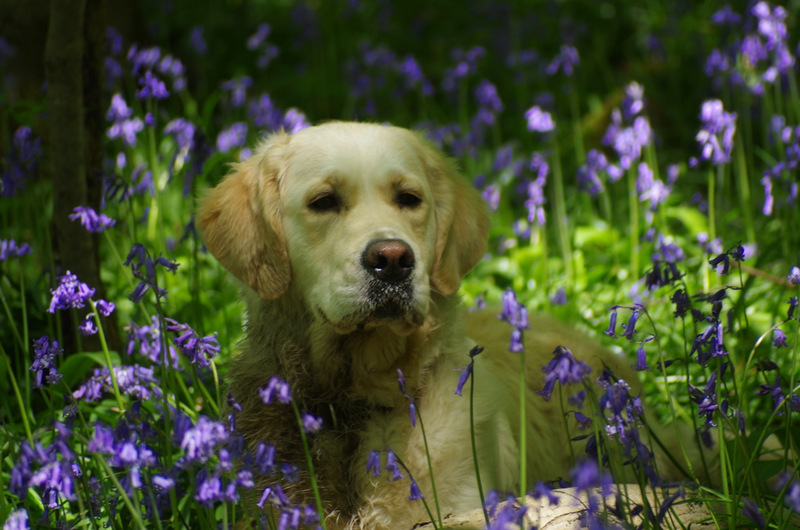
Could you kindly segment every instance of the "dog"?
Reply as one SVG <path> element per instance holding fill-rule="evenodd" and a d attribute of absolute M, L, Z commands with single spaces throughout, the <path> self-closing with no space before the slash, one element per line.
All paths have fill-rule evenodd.
<path fill-rule="evenodd" d="M 290 405 L 264 404 L 259 393 L 275 375 L 288 383 L 297 408 L 323 419 L 323 428 L 307 437 L 328 528 L 409 528 L 430 518 L 422 502 L 409 500 L 409 482 L 366 472 L 373 452 L 391 450 L 405 466 L 401 474 L 413 477 L 423 497 L 433 504 L 432 478 L 442 514 L 457 513 L 481 507 L 470 435 L 470 397 L 454 393 L 476 345 L 485 350 L 474 358 L 474 430 L 480 474 L 484 490 L 517 491 L 520 486 L 520 357 L 509 351 L 510 325 L 498 319 L 496 310 L 467 311 L 458 304 L 460 280 L 486 253 L 489 224 L 488 208 L 477 190 L 460 176 L 454 164 L 420 134 L 402 128 L 377 124 L 330 122 L 289 134 L 278 132 L 265 137 L 249 159 L 234 166 L 233 171 L 201 201 L 196 221 L 209 252 L 243 284 L 247 305 L 246 338 L 230 366 L 230 391 L 237 404 L 236 427 L 253 451 L 259 442 L 274 444 L 279 460 L 296 464 L 300 476 L 283 487 L 293 503 L 315 503 L 296 418 Z M 547 401 L 535 393 L 545 385 L 542 369 L 558 346 L 566 346 L 598 375 L 607 369 L 628 381 L 634 394 L 640 391 L 630 364 L 566 325 L 546 317 L 533 317 L 525 334 L 526 376 L 526 484 L 567 477 L 581 446 L 570 447 L 558 398 Z M 425 428 L 431 476 L 421 426 L 413 423 L 408 410 L 411 403 Z M 399 389 L 398 370 L 403 374 L 404 388 Z"/>

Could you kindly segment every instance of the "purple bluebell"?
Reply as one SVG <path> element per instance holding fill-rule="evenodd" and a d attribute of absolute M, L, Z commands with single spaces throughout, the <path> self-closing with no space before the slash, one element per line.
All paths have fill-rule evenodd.
<path fill-rule="evenodd" d="M 115 93 L 112 97 L 111 103 L 106 115 L 106 120 L 113 122 L 119 122 L 127 119 L 131 117 L 133 113 L 132 109 L 128 107 L 124 99 L 120 93 Z"/>
<path fill-rule="evenodd" d="M 702 126 L 695 139 L 700 145 L 701 152 L 699 159 L 695 158 L 690 159 L 690 166 L 697 167 L 701 161 L 708 161 L 715 165 L 725 164 L 730 161 L 736 127 L 737 114 L 724 111 L 722 101 L 715 99 L 705 101 L 702 105 L 700 116 Z"/>
<path fill-rule="evenodd" d="M 418 486 L 416 482 L 412 479 L 410 482 L 410 491 L 409 500 L 412 501 L 419 500 L 423 499 L 423 495 Z"/>
<path fill-rule="evenodd" d="M 474 365 L 474 357 L 480 354 L 485 348 L 478 346 L 474 346 L 469 353 L 470 362 L 464 369 L 461 374 L 458 381 L 456 390 L 453 392 L 461 397 L 463 390 L 464 386 L 472 374 Z"/>
<path fill-rule="evenodd" d="M 527 309 L 524 305 L 518 302 L 515 292 L 511 289 L 507 289 L 503 294 L 502 299 L 502 310 L 499 316 L 500 320 L 502 320 L 517 328 L 525 330 L 529 328 Z"/>
<path fill-rule="evenodd" d="M 550 400 L 556 381 L 562 385 L 577 383 L 581 382 L 591 372 L 591 368 L 585 363 L 576 359 L 568 348 L 561 346 L 557 346 L 553 353 L 553 359 L 546 365 L 542 367 L 542 371 L 545 375 L 545 383 L 543 389 L 535 392 L 546 400 Z"/>
<path fill-rule="evenodd" d="M 271 28 L 268 24 L 262 23 L 258 27 L 255 33 L 248 38 L 247 43 L 247 48 L 251 50 L 255 50 L 264 42 L 271 32 Z"/>
<path fill-rule="evenodd" d="M 774 384 L 769 384 L 765 383 L 760 385 L 760 390 L 756 391 L 756 395 L 760 395 L 769 396 L 772 400 L 776 411 L 784 403 L 786 396 L 782 389 L 781 382 L 781 377 L 779 373 L 776 377 Z"/>
<path fill-rule="evenodd" d="M 800 481 L 794 481 L 787 489 L 784 497 L 784 501 L 789 505 L 791 509 L 800 514 Z"/>
<path fill-rule="evenodd" d="M 401 470 L 398 460 L 394 452 L 390 449 L 386 451 L 386 465 L 383 467 L 390 472 L 390 476 L 389 480 L 394 481 L 398 480 L 404 477 Z"/>
<path fill-rule="evenodd" d="M 190 41 L 191 47 L 196 53 L 200 55 L 205 55 L 208 51 L 208 47 L 204 35 L 204 28 L 201 26 L 195 26 L 191 29 L 190 36 Z"/>
<path fill-rule="evenodd" d="M 559 287 L 555 293 L 549 297 L 550 304 L 556 306 L 565 305 L 567 302 L 567 298 L 565 290 L 563 287 Z"/>
<path fill-rule="evenodd" d="M 133 65 L 132 73 L 137 74 L 141 70 L 149 70 L 155 68 L 161 58 L 161 50 L 157 47 L 139 49 L 137 45 L 132 45 L 128 51 L 127 58 Z"/>
<path fill-rule="evenodd" d="M 191 363 L 201 367 L 205 367 L 209 365 L 211 360 L 220 352 L 220 346 L 216 334 L 203 337 L 188 325 L 179 323 L 171 318 L 165 318 L 166 326 L 166 330 L 174 334 L 174 342 Z"/>
<path fill-rule="evenodd" d="M 95 294 L 95 289 L 90 287 L 86 284 L 79 281 L 77 276 L 68 271 L 65 275 L 58 278 L 59 284 L 55 289 L 51 289 L 52 296 L 48 311 L 53 314 L 57 310 L 85 307 L 89 300 Z"/>
<path fill-rule="evenodd" d="M 225 153 L 245 145 L 247 132 L 247 124 L 243 122 L 238 122 L 233 124 L 229 127 L 224 129 L 218 134 L 216 144 L 218 151 Z"/>
<path fill-rule="evenodd" d="M 373 450 L 369 454 L 367 462 L 367 472 L 372 474 L 375 477 L 379 477 L 381 473 L 381 456 L 379 451 Z"/>
<path fill-rule="evenodd" d="M 794 296 L 789 299 L 788 303 L 789 307 L 787 314 L 788 319 L 794 319 L 794 314 L 800 304 L 797 296 Z"/>
<path fill-rule="evenodd" d="M 90 312 L 79 325 L 78 328 L 79 333 L 85 336 L 95 335 L 98 331 L 94 318 L 95 314 Z"/>
<path fill-rule="evenodd" d="M 736 26 L 741 23 L 742 19 L 741 15 L 740 15 L 731 9 L 730 5 L 726 5 L 714 13 L 711 17 L 711 22 L 718 25 L 723 25 Z"/>
<path fill-rule="evenodd" d="M 111 139 L 121 138 L 127 147 L 133 147 L 137 145 L 136 135 L 144 129 L 144 122 L 138 117 L 115 122 L 108 128 L 106 135 Z"/>
<path fill-rule="evenodd" d="M 550 113 L 542 109 L 538 106 L 534 106 L 526 111 L 525 115 L 528 130 L 536 132 L 546 133 L 554 130 L 556 126 L 554 121 Z"/>
<path fill-rule="evenodd" d="M 141 326 L 131 321 L 125 328 L 128 334 L 126 352 L 129 356 L 135 353 L 142 355 L 158 365 L 163 364 L 165 355 L 169 361 L 166 364 L 175 370 L 179 369 L 179 359 L 175 348 L 171 345 L 162 346 L 162 342 L 161 329 L 158 316 L 154 315 L 151 319 L 150 325 L 145 325 Z"/>
<path fill-rule="evenodd" d="M 786 334 L 779 328 L 774 328 L 772 335 L 772 342 L 774 347 L 779 348 L 784 347 L 788 347 L 787 338 Z"/>
<path fill-rule="evenodd" d="M 230 92 L 231 104 L 234 108 L 242 107 L 245 105 L 247 98 L 247 89 L 253 85 L 253 79 L 247 76 L 241 76 L 243 77 L 236 78 L 226 81 L 221 84 L 221 88 L 225 91 Z"/>
<path fill-rule="evenodd" d="M 69 215 L 69 220 L 79 220 L 81 224 L 87 231 L 97 233 L 102 232 L 112 227 L 116 224 L 116 221 L 102 213 L 98 214 L 95 210 L 87 206 L 79 206 L 74 208 L 73 213 Z"/>
<path fill-rule="evenodd" d="M 166 291 L 158 287 L 156 272 L 157 265 L 167 269 L 174 274 L 180 264 L 172 262 L 161 256 L 153 260 L 143 245 L 139 243 L 135 243 L 128 254 L 123 265 L 130 267 L 133 274 L 140 282 L 128 298 L 135 302 L 139 302 L 146 293 L 151 287 L 155 290 L 157 298 L 166 296 Z"/>
<path fill-rule="evenodd" d="M 58 373 L 55 363 L 56 357 L 63 355 L 63 350 L 59 345 L 58 341 L 45 335 L 34 341 L 33 345 L 34 359 L 33 363 L 29 369 L 35 373 L 34 382 L 34 387 L 38 388 L 42 386 L 43 379 L 49 384 L 54 384 L 61 380 L 62 375 Z"/>
<path fill-rule="evenodd" d="M 3 524 L 3 530 L 28 530 L 29 528 L 27 511 L 23 508 L 19 508 L 11 513 Z"/>
<path fill-rule="evenodd" d="M 230 433 L 226 427 L 222 422 L 212 420 L 205 416 L 200 416 L 196 421 L 194 426 L 186 430 L 180 443 L 180 448 L 184 451 L 184 455 L 178 463 L 181 467 L 185 467 L 192 463 L 205 463 L 214 457 L 218 448 L 226 443 L 230 438 Z"/>
<path fill-rule="evenodd" d="M 486 202 L 489 207 L 492 211 L 497 211 L 499 207 L 500 197 L 500 190 L 498 186 L 492 184 L 488 186 L 483 190 L 481 194 L 483 198 Z"/>
<path fill-rule="evenodd" d="M 632 366 L 633 370 L 638 371 L 649 371 L 650 369 L 647 364 L 646 357 L 646 352 L 644 348 L 640 347 L 637 351 L 637 362 Z"/>
<path fill-rule="evenodd" d="M 454 92 L 463 79 L 473 74 L 477 71 L 477 64 L 486 54 L 485 48 L 479 46 L 475 46 L 467 50 L 459 49 L 454 50 L 451 54 L 452 58 L 456 63 L 444 71 L 443 77 L 442 86 L 446 92 Z"/>
<path fill-rule="evenodd" d="M 578 430 L 584 430 L 591 426 L 593 422 L 591 418 L 586 416 L 586 415 L 579 411 L 574 411 L 573 414 L 575 419 L 578 423 Z"/>
<path fill-rule="evenodd" d="M 259 395 L 264 404 L 269 404 L 276 400 L 280 403 L 285 404 L 289 404 L 292 399 L 288 383 L 277 376 L 272 376 L 265 387 L 258 389 Z"/>
<path fill-rule="evenodd" d="M 18 244 L 14 239 L 10 239 L 8 240 L 0 240 L 0 261 L 5 261 L 9 259 L 16 258 L 32 253 L 32 247 L 27 243 Z"/>
<path fill-rule="evenodd" d="M 549 505 L 553 506 L 559 504 L 559 497 L 554 494 L 552 489 L 545 483 L 541 481 L 538 481 L 532 490 L 527 494 L 535 499 L 539 499 L 543 498 L 547 499 Z"/>
<path fill-rule="evenodd" d="M 302 416 L 302 420 L 303 428 L 306 433 L 313 434 L 320 432 L 323 427 L 323 420 L 318 416 L 308 413 L 307 413 Z"/>
<path fill-rule="evenodd" d="M 629 122 L 644 111 L 644 87 L 635 81 L 625 87 L 625 93 L 620 108 L 623 119 Z"/>
<path fill-rule="evenodd" d="M 194 124 L 182 118 L 176 118 L 167 123 L 164 129 L 164 134 L 173 136 L 179 149 L 183 150 L 187 150 L 193 147 L 194 142 L 195 128 Z"/>
<path fill-rule="evenodd" d="M 698 407 L 698 414 L 701 418 L 705 417 L 705 423 L 707 427 L 715 427 L 716 425 L 713 420 L 714 414 L 718 407 L 715 390 L 716 386 L 717 373 L 715 372 L 710 376 L 703 389 L 701 389 L 690 384 L 688 386 L 690 398 Z"/>
<path fill-rule="evenodd" d="M 134 398 L 146 401 L 152 397 L 161 398 L 160 382 L 154 375 L 154 369 L 134 364 L 135 365 L 113 366 L 114 374 L 121 392 Z M 101 400 L 105 394 L 113 392 L 108 367 L 94 369 L 90 378 L 73 391 L 72 396 L 76 399 L 80 399 L 91 402 Z"/>
<path fill-rule="evenodd" d="M 580 167 L 577 172 L 578 187 L 582 191 L 588 192 L 590 196 L 597 197 L 600 193 L 604 191 L 604 186 L 600 176 L 608 170 L 609 164 L 604 154 L 600 150 L 592 149 L 587 153 L 585 164 Z"/>
<path fill-rule="evenodd" d="M 790 271 L 786 279 L 791 283 L 795 285 L 800 285 L 800 267 L 793 266 Z"/>
<path fill-rule="evenodd" d="M 554 75 L 560 70 L 567 76 L 571 76 L 575 68 L 579 63 L 579 55 L 577 50 L 575 47 L 568 45 L 562 45 L 559 53 L 547 67 L 546 70 L 547 75 Z"/>
<path fill-rule="evenodd" d="M 139 84 L 141 87 L 136 94 L 137 98 L 144 100 L 151 99 L 159 100 L 166 99 L 170 95 L 163 81 L 156 77 L 150 70 L 146 70 L 143 77 L 139 78 Z"/>

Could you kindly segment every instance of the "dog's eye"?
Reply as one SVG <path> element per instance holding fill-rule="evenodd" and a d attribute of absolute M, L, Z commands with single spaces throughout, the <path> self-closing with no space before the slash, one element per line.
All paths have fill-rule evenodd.
<path fill-rule="evenodd" d="M 420 205 L 422 201 L 421 197 L 413 193 L 409 192 L 401 192 L 397 194 L 395 201 L 401 207 L 410 208 L 414 208 Z"/>
<path fill-rule="evenodd" d="M 337 196 L 333 194 L 327 193 L 326 194 L 322 194 L 315 197 L 309 202 L 308 207 L 312 210 L 319 213 L 330 212 L 337 212 L 340 208 L 340 202 Z"/>

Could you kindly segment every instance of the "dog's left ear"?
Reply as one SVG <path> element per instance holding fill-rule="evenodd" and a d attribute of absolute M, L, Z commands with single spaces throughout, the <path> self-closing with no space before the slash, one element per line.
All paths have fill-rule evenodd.
<path fill-rule="evenodd" d="M 453 162 L 445 157 L 420 134 L 423 160 L 431 182 L 434 195 L 437 226 L 436 255 L 432 270 L 431 281 L 433 287 L 446 296 L 454 295 L 460 286 L 461 278 L 485 255 L 490 224 L 487 204 L 476 189 L 459 174 Z"/>

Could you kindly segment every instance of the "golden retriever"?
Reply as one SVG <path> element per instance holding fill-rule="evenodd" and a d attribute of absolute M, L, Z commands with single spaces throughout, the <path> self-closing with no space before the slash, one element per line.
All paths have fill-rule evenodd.
<path fill-rule="evenodd" d="M 469 397 L 453 393 L 474 345 L 486 347 L 475 359 L 474 427 L 483 488 L 517 492 L 520 484 L 519 356 L 508 352 L 511 327 L 497 318 L 497 311 L 468 312 L 459 307 L 458 291 L 461 279 L 485 254 L 489 219 L 486 206 L 477 191 L 459 176 L 453 164 L 419 135 L 402 128 L 373 124 L 333 122 L 296 132 L 272 134 L 203 200 L 196 220 L 209 250 L 245 287 L 247 305 L 246 340 L 231 365 L 231 392 L 242 408 L 235 424 L 253 450 L 261 440 L 275 445 L 279 460 L 297 464 L 301 477 L 284 488 L 293 502 L 314 503 L 295 415 L 289 405 L 263 404 L 258 391 L 275 375 L 288 382 L 298 407 L 323 419 L 323 428 L 308 439 L 329 527 L 406 529 L 429 518 L 421 501 L 409 501 L 409 482 L 366 472 L 371 451 L 391 450 L 402 460 L 432 507 L 433 495 L 422 430 L 409 419 L 410 395 L 424 424 L 441 514 L 459 512 L 481 507 L 470 443 Z M 573 462 L 558 398 L 547 402 L 534 392 L 544 386 L 543 365 L 549 362 L 556 347 L 563 344 L 600 374 L 605 365 L 635 386 L 637 380 L 626 363 L 568 327 L 549 319 L 533 318 L 525 338 L 527 365 L 527 484 L 568 476 Z M 405 376 L 405 395 L 398 387 L 398 368 Z"/>

